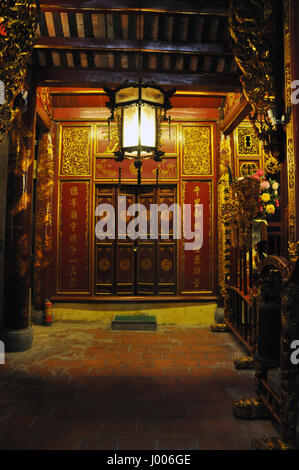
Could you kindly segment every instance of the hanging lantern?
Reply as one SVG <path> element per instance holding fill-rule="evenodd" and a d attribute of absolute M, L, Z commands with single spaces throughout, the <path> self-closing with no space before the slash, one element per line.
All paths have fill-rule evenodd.
<path fill-rule="evenodd" d="M 142 160 L 146 158 L 152 158 L 156 161 L 161 161 L 161 158 L 164 153 L 159 149 L 160 145 L 160 138 L 161 122 L 166 120 L 170 123 L 170 118 L 167 119 L 166 114 L 167 110 L 171 109 L 170 98 L 175 92 L 175 89 L 165 91 L 165 90 L 154 82 L 145 83 L 125 82 L 120 86 L 114 89 L 103 88 L 110 100 L 105 104 L 111 111 L 111 115 L 108 121 L 109 127 L 111 121 L 116 120 L 117 124 L 117 149 L 114 153 L 117 161 L 121 161 L 125 158 L 134 159 L 134 164 L 138 171 L 138 180 L 139 184 L 142 164 Z"/>

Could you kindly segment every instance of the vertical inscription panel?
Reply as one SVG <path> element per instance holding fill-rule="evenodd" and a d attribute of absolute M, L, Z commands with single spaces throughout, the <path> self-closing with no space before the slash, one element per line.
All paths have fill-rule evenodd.
<path fill-rule="evenodd" d="M 89 270 L 90 257 L 89 254 L 89 229 L 90 207 L 90 183 L 86 181 L 81 182 L 80 181 L 60 181 L 58 219 L 59 223 L 58 230 L 58 293 L 74 293 L 72 294 L 90 293 Z"/>
<path fill-rule="evenodd" d="M 194 239 L 189 240 L 184 237 L 181 244 L 181 259 L 182 263 L 181 278 L 181 294 L 200 293 L 212 293 L 213 289 L 213 261 L 214 257 L 213 250 L 214 243 L 213 238 L 213 187 L 211 181 L 193 180 L 191 181 L 182 181 L 182 200 L 184 204 L 190 204 L 192 216 L 191 219 L 191 230 L 193 233 L 195 226 L 195 204 L 203 204 L 202 237 L 203 242 L 200 249 L 186 249 L 186 243 L 192 243 Z"/>

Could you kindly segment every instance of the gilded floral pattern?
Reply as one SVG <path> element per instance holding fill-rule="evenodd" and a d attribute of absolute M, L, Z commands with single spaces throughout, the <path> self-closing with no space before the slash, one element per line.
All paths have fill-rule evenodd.
<path fill-rule="evenodd" d="M 186 175 L 209 175 L 211 172 L 211 134 L 210 127 L 183 127 L 183 141 L 184 145 L 183 158 L 183 173 Z"/>
<path fill-rule="evenodd" d="M 63 139 L 62 162 L 62 175 L 73 176 L 90 176 L 90 128 L 82 128 L 72 127 L 63 129 Z"/>
<path fill-rule="evenodd" d="M 237 130 L 238 151 L 238 155 L 254 155 L 259 156 L 261 152 L 260 147 L 260 143 L 258 138 L 255 134 L 252 128 L 247 126 L 239 126 Z"/>

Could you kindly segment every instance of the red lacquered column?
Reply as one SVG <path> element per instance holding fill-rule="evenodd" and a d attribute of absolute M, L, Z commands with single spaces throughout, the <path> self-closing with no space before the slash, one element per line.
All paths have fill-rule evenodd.
<path fill-rule="evenodd" d="M 50 298 L 53 294 L 52 289 L 53 263 L 53 211 L 54 179 L 54 156 L 51 133 L 46 131 L 41 137 L 39 144 L 37 171 L 36 203 L 35 218 L 35 231 L 34 284 L 34 306 L 38 309 L 43 309 L 45 300 Z"/>
<path fill-rule="evenodd" d="M 7 351 L 20 351 L 30 348 L 33 339 L 33 335 L 30 323 L 30 303 L 31 269 L 32 225 L 32 204 L 34 148 L 35 114 L 35 92 L 31 92 L 28 101 L 29 105 L 25 113 L 23 100 L 19 105 L 21 110 L 15 119 L 13 131 L 11 132 L 10 149 L 8 168 L 6 218 L 5 263 L 4 296 L 4 330 L 1 335 Z"/>

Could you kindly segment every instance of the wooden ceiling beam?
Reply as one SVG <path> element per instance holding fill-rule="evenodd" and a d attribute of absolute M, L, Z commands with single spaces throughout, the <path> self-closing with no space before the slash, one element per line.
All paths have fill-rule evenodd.
<path fill-rule="evenodd" d="M 90 121 L 101 120 L 107 120 L 110 115 L 110 111 L 108 108 L 92 107 L 63 108 L 53 107 L 53 120 L 59 121 L 86 120 Z M 219 119 L 219 111 L 214 108 L 175 108 L 175 107 L 169 111 L 172 121 L 184 119 L 197 120 L 215 121 Z"/>
<path fill-rule="evenodd" d="M 163 14 L 194 14 L 215 15 L 228 16 L 229 8 L 229 0 L 214 0 L 212 3 L 211 0 L 198 0 L 197 2 L 190 0 L 163 0 L 163 2 L 156 0 L 125 0 L 84 0 L 84 2 L 81 0 L 41 0 L 40 5 L 41 11 L 64 12 L 69 12 L 74 11 L 78 12 L 111 13 L 115 12 L 124 13 L 138 13 L 141 7 L 142 13 Z"/>
<path fill-rule="evenodd" d="M 180 73 L 143 72 L 139 73 L 122 70 L 98 70 L 86 68 L 71 68 L 45 67 L 41 68 L 37 67 L 32 70 L 34 78 L 38 86 L 68 86 L 91 87 L 116 86 L 122 83 L 126 80 L 131 81 L 135 81 L 140 78 L 144 81 L 155 81 L 163 86 L 176 87 L 182 90 L 187 89 L 200 90 L 212 92 L 236 92 L 241 91 L 241 86 L 238 75 L 230 73 L 208 74 Z"/>
<path fill-rule="evenodd" d="M 142 41 L 123 39 L 78 38 L 72 37 L 48 37 L 42 36 L 37 39 L 34 48 L 39 49 L 72 50 L 105 51 L 114 51 L 127 53 L 130 52 L 137 52 L 141 49 L 141 52 L 181 54 L 198 54 L 221 55 L 233 55 L 227 44 L 223 43 L 184 43 L 161 41 Z"/>

